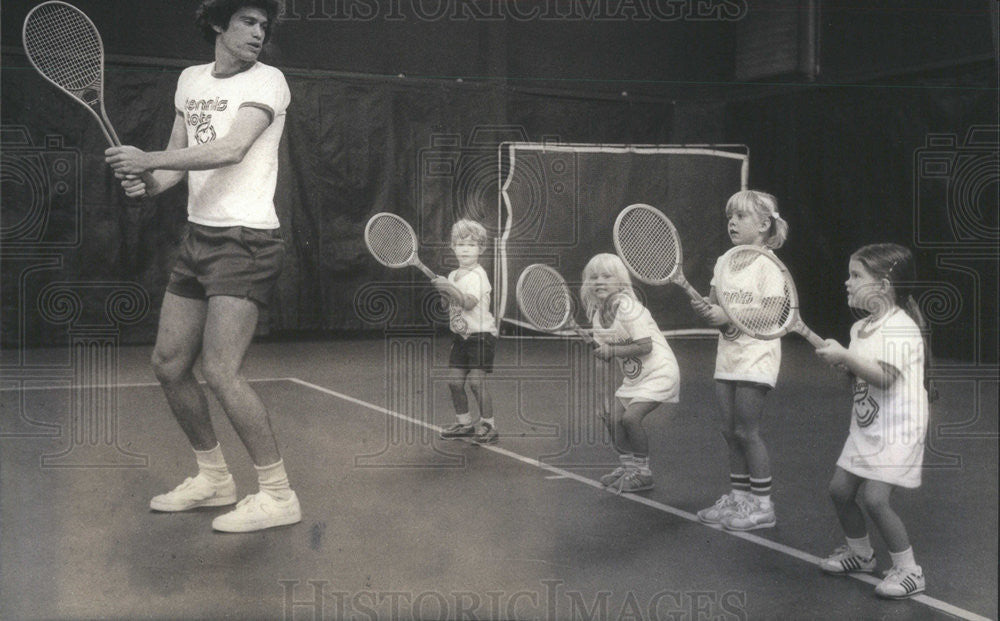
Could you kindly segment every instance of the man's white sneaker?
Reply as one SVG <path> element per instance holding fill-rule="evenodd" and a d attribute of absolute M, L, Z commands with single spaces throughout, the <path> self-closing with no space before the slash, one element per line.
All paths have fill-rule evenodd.
<path fill-rule="evenodd" d="M 251 532 L 268 528 L 298 523 L 301 519 L 301 511 L 299 502 L 293 490 L 289 499 L 284 501 L 279 501 L 264 492 L 249 495 L 239 502 L 234 510 L 215 518 L 212 523 L 212 528 L 217 531 L 238 533 Z"/>
<path fill-rule="evenodd" d="M 234 480 L 230 474 L 222 483 L 213 483 L 200 474 L 194 477 L 189 477 L 172 491 L 153 497 L 150 502 L 150 508 L 155 511 L 170 512 L 184 511 L 199 507 L 208 507 L 228 505 L 235 503 L 237 499 Z"/>

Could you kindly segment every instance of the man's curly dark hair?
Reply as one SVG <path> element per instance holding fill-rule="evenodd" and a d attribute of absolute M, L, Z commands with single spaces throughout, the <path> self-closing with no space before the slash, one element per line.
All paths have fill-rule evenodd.
<path fill-rule="evenodd" d="M 217 26 L 224 30 L 228 28 L 231 17 L 238 10 L 245 7 L 254 7 L 262 10 L 267 14 L 268 23 L 265 33 L 265 43 L 269 40 L 277 24 L 279 14 L 281 7 L 279 0 L 203 0 L 196 12 L 196 26 L 208 42 L 213 44 L 218 34 L 212 26 Z"/>

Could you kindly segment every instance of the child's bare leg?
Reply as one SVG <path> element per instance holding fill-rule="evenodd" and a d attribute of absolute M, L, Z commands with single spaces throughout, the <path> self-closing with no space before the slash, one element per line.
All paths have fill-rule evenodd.
<path fill-rule="evenodd" d="M 648 437 L 643 427 L 642 423 L 645 416 L 660 406 L 660 402 L 640 401 L 633 401 L 624 411 L 620 420 L 627 439 L 627 443 L 631 448 L 634 455 L 641 458 L 648 457 L 649 451 Z"/>
<path fill-rule="evenodd" d="M 468 397 L 465 388 L 466 377 L 469 371 L 465 369 L 450 368 L 448 375 L 448 384 L 456 414 L 460 415 L 469 413 L 469 408 Z"/>
<path fill-rule="evenodd" d="M 734 431 L 736 438 L 742 449 L 752 479 L 763 480 L 771 478 L 771 471 L 767 449 L 760 434 L 760 427 L 767 390 L 762 387 L 747 385 L 736 385 L 734 393 L 734 416 L 735 426 Z"/>
<path fill-rule="evenodd" d="M 864 516 L 857 502 L 857 493 L 863 479 L 838 467 L 837 467 L 829 485 L 829 493 L 845 536 L 852 539 L 859 539 L 867 535 L 867 529 Z"/>
<path fill-rule="evenodd" d="M 730 469 L 730 473 L 747 475 L 749 470 L 742 447 L 735 434 L 735 385 L 729 382 L 716 382 L 716 389 L 717 398 L 719 403 L 718 418 L 719 429 L 727 445 Z"/>
<path fill-rule="evenodd" d="M 473 369 L 468 372 L 466 382 L 478 405 L 480 418 L 493 420 L 493 407 L 491 394 L 487 386 L 485 372 L 480 369 Z"/>
<path fill-rule="evenodd" d="M 910 544 L 905 526 L 899 516 L 890 505 L 890 498 L 894 485 L 880 481 L 866 480 L 862 490 L 861 501 L 865 510 L 878 528 L 886 542 L 891 553 L 898 553 L 903 552 L 910 548 Z"/>
<path fill-rule="evenodd" d="M 625 411 L 625 407 L 618 398 L 613 399 L 613 410 L 609 428 L 612 438 L 612 445 L 619 454 L 633 455 L 633 448 L 629 441 L 628 434 L 623 421 Z"/>

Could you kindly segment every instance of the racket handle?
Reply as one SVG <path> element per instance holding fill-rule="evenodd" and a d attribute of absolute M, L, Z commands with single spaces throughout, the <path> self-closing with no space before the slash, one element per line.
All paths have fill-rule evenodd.
<path fill-rule="evenodd" d="M 585 330 L 578 326 L 574 326 L 574 329 L 581 338 L 587 343 L 593 345 L 594 343 L 593 339 Z"/>
<path fill-rule="evenodd" d="M 805 325 L 800 325 L 799 332 L 807 341 L 817 349 L 825 345 L 825 341 Z"/>
<path fill-rule="evenodd" d="M 703 300 L 707 299 L 699 293 L 688 281 L 684 280 L 678 283 L 691 298 L 691 299 L 696 301 Z"/>
<path fill-rule="evenodd" d="M 437 274 L 432 271 L 428 268 L 420 261 L 416 261 L 413 265 L 422 271 L 428 278 L 432 280 L 437 278 Z"/>

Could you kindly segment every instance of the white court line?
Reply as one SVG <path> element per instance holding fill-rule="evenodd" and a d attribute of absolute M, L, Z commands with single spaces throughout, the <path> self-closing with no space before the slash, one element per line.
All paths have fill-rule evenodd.
<path fill-rule="evenodd" d="M 437 432 L 442 431 L 441 427 L 404 415 L 333 390 L 293 377 L 248 379 L 252 382 L 292 382 L 387 415 L 419 425 Z M 488 445 L 479 447 L 552 473 L 546 479 L 570 479 L 603 491 L 607 491 L 599 482 L 508 450 L 501 447 Z M 816 565 L 823 559 L 785 545 L 745 532 L 728 531 L 719 527 L 706 526 L 721 532 Z M 959 618 L 974 621 L 991 621 L 990 619 L 934 598 L 921 594 L 910 599 Z M 623 498 L 696 523 L 701 524 L 696 515 L 635 494 L 621 494 Z M 113 387 L 124 388 L 157 387 L 159 382 L 137 383 L 88 385 L 83 387 L 88 389 Z M 0 388 L 0 392 L 19 390 L 66 390 L 74 387 L 62 385 L 15 388 Z M 865 574 L 847 574 L 852 578 L 874 585 L 880 582 L 878 578 Z"/>
<path fill-rule="evenodd" d="M 112 384 L 91 384 L 80 386 L 73 386 L 67 377 L 67 385 L 57 385 L 17 387 L 0 387 L 0 393 L 5 392 L 29 392 L 34 391 L 57 390 L 86 389 L 88 390 L 100 388 L 133 388 L 156 387 L 161 385 L 157 382 L 118 383 Z M 247 382 L 275 382 L 290 381 L 295 382 L 294 378 L 282 377 L 277 378 L 262 378 L 248 379 Z M 31 381 L 30 377 L 26 378 L 0 378 L 0 381 L 4 382 Z M 199 384 L 207 384 L 203 381 L 199 381 Z"/>
<path fill-rule="evenodd" d="M 546 479 L 556 479 L 567 478 L 601 490 L 606 490 L 599 482 L 577 474 L 513 452 L 498 446 L 486 445 L 480 447 L 551 473 Z M 379 406 L 297 378 L 289 377 L 287 380 L 329 395 L 438 432 L 443 429 L 439 426 L 398 413 Z M 817 566 L 822 559 L 813 555 L 779 543 L 745 532 L 728 531 L 717 527 L 712 527 L 721 532 L 796 558 Z M 937 599 L 922 594 L 909 598 L 912 600 L 956 617 L 973 621 L 990 621 L 990 619 Z M 623 498 L 696 523 L 701 524 L 696 515 L 656 501 L 634 494 L 621 494 Z M 878 578 L 865 574 L 847 574 L 852 578 L 874 585 L 880 582 Z"/>

